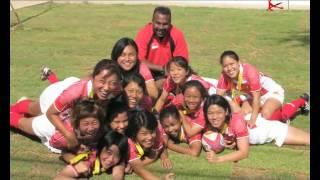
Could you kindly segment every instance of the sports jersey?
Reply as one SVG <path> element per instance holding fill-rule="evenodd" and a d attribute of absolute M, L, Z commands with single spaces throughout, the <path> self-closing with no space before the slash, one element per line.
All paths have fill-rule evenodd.
<path fill-rule="evenodd" d="M 167 35 L 161 42 L 157 37 L 153 36 L 153 27 L 152 23 L 149 23 L 140 29 L 136 36 L 135 41 L 137 45 L 139 50 L 138 53 L 139 60 L 147 60 L 155 64 L 163 66 L 167 64 L 167 63 L 171 58 L 172 54 L 171 53 L 169 36 Z M 175 47 L 173 52 L 173 56 L 182 56 L 186 59 L 188 59 L 188 48 L 183 33 L 179 29 L 174 26 L 172 26 L 170 30 L 170 35 L 174 43 Z M 147 50 L 149 42 L 152 37 L 152 41 L 150 45 L 149 49 L 148 58 L 147 55 Z"/>
<path fill-rule="evenodd" d="M 186 81 L 187 82 L 192 80 L 196 80 L 200 82 L 205 88 L 208 92 L 213 90 L 214 88 L 214 93 L 216 88 L 213 84 L 212 84 L 208 82 L 201 77 L 193 74 L 187 78 Z M 175 92 L 174 92 L 177 87 L 177 84 L 175 83 L 174 82 L 170 76 L 168 76 L 164 82 L 163 85 L 163 91 L 165 91 L 169 93 L 171 92 L 172 93 L 171 95 L 175 94 Z M 179 94 L 169 97 L 170 99 L 167 98 L 171 103 L 172 104 L 176 106 L 181 106 L 183 103 L 184 99 L 182 94 Z M 171 105 L 169 104 L 168 104 L 164 106 Z"/>
<path fill-rule="evenodd" d="M 223 134 L 227 134 L 227 135 L 232 137 L 236 139 L 242 138 L 244 137 L 248 137 L 249 135 L 247 127 L 247 124 L 244 118 L 244 117 L 245 116 L 240 113 L 232 113 L 231 118 L 228 125 L 227 125 L 226 129 L 221 132 Z"/>
<path fill-rule="evenodd" d="M 239 70 L 243 72 L 241 87 L 241 92 L 246 93 L 252 96 L 252 92 L 261 90 L 260 91 L 261 95 L 262 96 L 269 92 L 274 92 L 279 91 L 278 84 L 260 72 L 253 66 L 249 64 L 243 63 L 245 64 L 240 64 L 240 68 Z M 230 93 L 232 86 L 237 90 L 238 90 L 237 84 L 239 80 L 232 80 L 223 72 L 222 72 L 218 81 L 217 89 L 228 90 L 226 91 Z M 233 85 L 230 84 L 233 83 Z"/>
<path fill-rule="evenodd" d="M 129 152 L 129 162 L 134 160 L 139 159 L 144 156 L 144 151 L 142 150 L 141 152 L 141 148 L 143 148 L 138 144 L 137 144 L 130 138 L 128 138 Z M 164 146 L 163 145 L 163 135 L 164 133 L 162 128 L 160 124 L 158 124 L 158 126 L 156 129 L 156 136 L 154 144 L 151 148 L 154 152 L 155 151 L 159 153 L 162 150 Z"/>
<path fill-rule="evenodd" d="M 141 74 L 145 81 L 146 82 L 150 81 L 148 80 L 153 80 L 153 77 L 150 70 L 146 64 L 142 63 L 140 63 L 139 69 L 139 73 Z"/>
<path fill-rule="evenodd" d="M 53 104 L 54 104 L 55 108 L 60 112 L 64 111 L 66 109 L 71 107 L 73 102 L 78 99 L 84 97 L 88 97 L 92 96 L 93 91 L 92 82 L 91 80 L 81 80 L 73 84 L 64 90 L 56 99 Z"/>
<path fill-rule="evenodd" d="M 202 135 L 203 134 L 199 133 L 191 137 L 188 136 L 185 132 L 185 131 L 181 125 L 180 133 L 178 138 L 173 139 L 175 143 L 185 143 L 190 145 L 191 144 L 194 142 L 199 141 L 201 141 Z M 169 135 L 165 133 L 164 135 L 169 136 L 167 137 L 171 137 Z"/>
<path fill-rule="evenodd" d="M 206 125 L 205 118 L 203 110 L 203 103 L 202 103 L 199 109 L 195 112 L 189 113 L 188 112 L 185 114 L 186 119 L 193 123 L 195 125 L 200 126 L 203 130 L 205 127 L 205 123 Z"/>

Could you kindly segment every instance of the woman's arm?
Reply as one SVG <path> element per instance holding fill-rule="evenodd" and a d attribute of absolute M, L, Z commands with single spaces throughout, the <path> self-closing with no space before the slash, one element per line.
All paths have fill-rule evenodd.
<path fill-rule="evenodd" d="M 157 100 L 159 94 L 158 89 L 154 80 L 150 80 L 146 82 L 146 86 L 148 94 L 153 100 Z"/>
<path fill-rule="evenodd" d="M 171 140 L 169 140 L 168 143 L 168 148 L 173 151 L 183 154 L 190 155 L 194 157 L 198 157 L 199 156 L 201 152 L 201 148 L 202 146 L 200 141 L 196 141 L 191 144 L 189 144 L 189 147 L 184 147 L 177 144 L 173 144 L 175 143 Z"/>
<path fill-rule="evenodd" d="M 252 106 L 252 114 L 250 120 L 248 121 L 249 127 L 252 126 L 254 126 L 256 121 L 256 119 L 260 110 L 260 91 L 254 91 L 256 92 L 252 92 L 253 97 Z"/>
<path fill-rule="evenodd" d="M 172 163 L 169 158 L 168 155 L 169 157 L 168 153 L 167 148 L 164 148 L 160 155 L 161 166 L 166 169 L 171 169 L 172 167 Z"/>
<path fill-rule="evenodd" d="M 185 133 L 190 137 L 191 137 L 199 133 L 203 130 L 203 128 L 190 122 L 191 121 L 188 121 L 183 113 L 179 111 L 182 122 L 183 128 L 185 129 Z"/>
<path fill-rule="evenodd" d="M 123 162 L 117 165 L 112 168 L 112 180 L 124 180 L 125 172 L 125 163 Z"/>
<path fill-rule="evenodd" d="M 78 141 L 74 133 L 75 132 L 71 132 L 66 129 L 59 115 L 60 112 L 55 109 L 54 105 L 51 105 L 47 111 L 46 115 L 49 120 L 61 134 L 65 137 L 67 141 L 67 145 L 69 149 L 73 149 L 74 148 L 78 145 Z"/>
<path fill-rule="evenodd" d="M 207 159 L 209 163 L 216 163 L 232 161 L 238 161 L 247 158 L 249 154 L 249 141 L 248 137 L 242 137 L 244 138 L 237 139 L 237 144 L 238 150 L 232 152 L 228 154 L 220 156 L 217 156 L 213 151 L 207 152 Z"/>
<path fill-rule="evenodd" d="M 168 95 L 168 92 L 167 92 L 163 90 L 154 107 L 154 108 L 157 112 L 161 112 L 160 111 L 165 103 L 165 101 Z"/>
<path fill-rule="evenodd" d="M 224 89 L 217 89 L 216 94 L 219 95 L 223 96 L 225 94 L 226 90 Z"/>

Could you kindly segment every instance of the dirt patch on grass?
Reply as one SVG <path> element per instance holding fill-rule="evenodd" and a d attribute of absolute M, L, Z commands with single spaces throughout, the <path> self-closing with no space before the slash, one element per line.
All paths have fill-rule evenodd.
<path fill-rule="evenodd" d="M 274 171 L 267 169 L 260 168 L 242 167 L 239 166 L 235 163 L 233 166 L 231 180 L 244 180 L 267 179 L 272 179 L 272 173 L 274 173 Z M 296 173 L 294 174 L 290 174 L 290 176 L 294 176 L 296 179 L 301 180 L 306 180 L 310 179 L 310 175 L 309 174 L 301 173 Z M 281 172 L 281 170 L 279 170 L 279 174 L 283 173 L 286 174 L 286 172 Z"/>

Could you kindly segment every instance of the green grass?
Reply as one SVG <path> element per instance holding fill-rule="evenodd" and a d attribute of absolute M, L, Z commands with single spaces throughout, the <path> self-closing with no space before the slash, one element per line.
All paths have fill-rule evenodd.
<path fill-rule="evenodd" d="M 111 50 L 115 42 L 122 37 L 126 36 L 134 38 L 138 30 L 150 20 L 154 7 L 150 5 L 143 6 L 75 4 L 54 4 L 50 10 L 43 12 L 49 5 L 45 4 L 17 10 L 22 21 L 24 21 L 23 29 L 17 29 L 10 34 L 10 79 L 10 103 L 14 103 L 21 95 L 36 99 L 48 83 L 39 81 L 39 70 L 42 65 L 47 65 L 55 71 L 61 79 L 70 76 L 82 77 L 89 73 L 98 60 L 105 58 L 110 58 Z M 184 7 L 176 7 L 171 7 L 173 16 L 172 22 L 183 31 L 189 46 L 191 65 L 200 75 L 217 78 L 221 70 L 219 63 L 219 56 L 225 50 L 230 49 L 235 50 L 244 61 L 255 65 L 258 69 L 272 77 L 283 86 L 286 92 L 286 102 L 298 96 L 303 92 L 309 92 L 310 83 L 309 26 L 309 11 L 278 11 L 231 9 Z M 205 152 L 197 159 L 169 152 L 175 167 L 172 171 L 176 173 L 178 179 L 239 179 L 243 178 L 260 179 L 308 179 L 310 174 L 310 154 L 309 147 L 286 146 L 282 148 L 271 145 L 252 146 L 249 158 L 237 163 L 209 164 L 204 160 Z M 51 179 L 63 166 L 57 155 L 51 153 L 42 145 L 12 131 L 10 137 L 10 167 L 12 179 Z M 290 125 L 309 131 L 310 125 L 310 117 L 299 116 Z M 158 162 L 149 167 L 159 176 L 167 171 L 161 169 Z M 93 179 L 104 179 L 109 176 L 103 175 Z M 126 179 L 138 179 L 134 174 Z"/>

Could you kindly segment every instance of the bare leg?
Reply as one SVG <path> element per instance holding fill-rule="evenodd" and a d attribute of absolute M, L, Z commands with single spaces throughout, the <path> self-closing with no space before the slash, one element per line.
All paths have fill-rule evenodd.
<path fill-rule="evenodd" d="M 31 135 L 35 135 L 32 128 L 32 123 L 34 119 L 32 116 L 32 118 L 28 118 L 22 117 L 19 122 L 18 125 L 18 129 L 19 129 L 24 132 Z"/>
<path fill-rule="evenodd" d="M 41 114 L 42 114 L 39 101 L 38 100 L 36 101 L 31 102 L 28 108 L 28 114 L 30 114 L 32 116 L 37 116 Z"/>
<path fill-rule="evenodd" d="M 310 145 L 310 133 L 308 133 L 300 129 L 290 126 L 288 126 L 288 133 L 286 138 L 285 139 L 284 144 L 299 145 Z"/>
<path fill-rule="evenodd" d="M 270 119 L 271 115 L 278 109 L 282 107 L 281 103 L 276 99 L 273 98 L 269 98 L 264 104 L 262 107 L 261 113 L 262 117 L 264 117 L 266 119 Z"/>
<path fill-rule="evenodd" d="M 241 108 L 241 112 L 244 114 L 247 114 L 252 112 L 252 108 L 249 102 L 248 101 L 244 101 L 242 104 Z"/>

